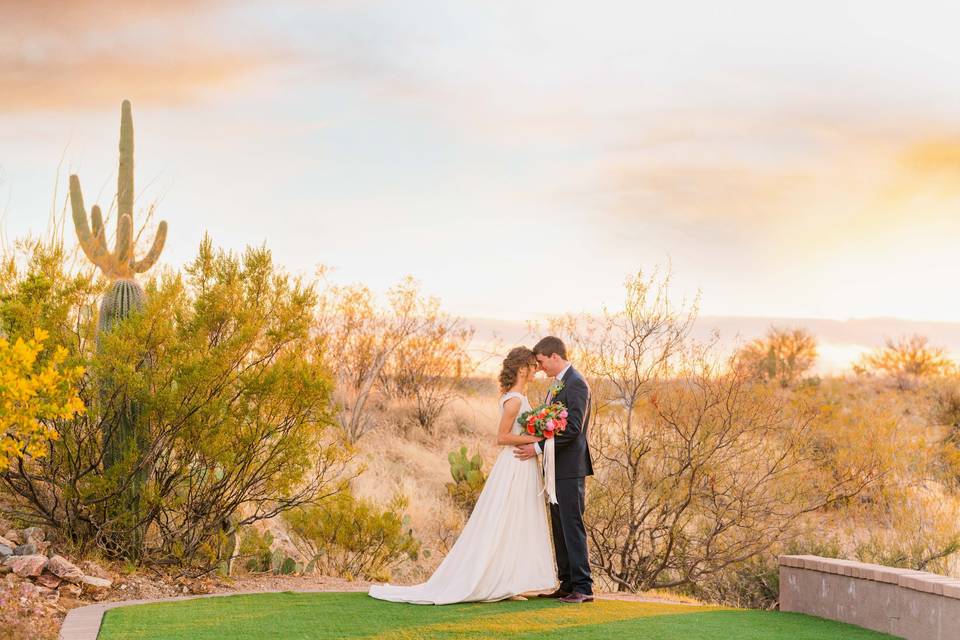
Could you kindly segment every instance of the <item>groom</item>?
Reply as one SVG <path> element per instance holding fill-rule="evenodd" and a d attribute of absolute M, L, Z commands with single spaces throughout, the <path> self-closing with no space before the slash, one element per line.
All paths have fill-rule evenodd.
<path fill-rule="evenodd" d="M 568 363 L 565 345 L 558 337 L 549 336 L 540 340 L 533 350 L 541 370 L 556 379 L 546 397 L 546 403 L 559 402 L 566 407 L 568 414 L 566 429 L 555 435 L 555 458 L 557 504 L 550 504 L 552 529 L 560 586 L 556 591 L 543 597 L 559 598 L 561 602 L 578 604 L 593 601 L 592 581 L 588 557 L 586 534 L 583 521 L 585 476 L 593 475 L 592 463 L 587 440 L 587 431 L 590 415 L 590 397 L 588 385 L 580 373 Z M 539 443 L 516 446 L 514 455 L 521 459 L 527 459 L 540 453 Z"/>

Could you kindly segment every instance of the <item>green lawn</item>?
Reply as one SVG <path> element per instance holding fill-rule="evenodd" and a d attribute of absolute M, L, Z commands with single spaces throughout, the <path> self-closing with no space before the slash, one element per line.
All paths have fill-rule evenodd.
<path fill-rule="evenodd" d="M 212 640 L 281 638 L 286 639 L 375 638 L 412 640 L 422 638 L 563 638 L 586 640 L 641 638 L 648 640 L 772 640 L 861 640 L 886 638 L 890 636 L 799 614 L 617 601 L 602 601 L 576 606 L 545 600 L 438 606 L 396 604 L 375 600 L 362 593 L 327 593 L 307 594 L 287 592 L 210 598 L 125 607 L 107 611 L 98 640 L 154 639 L 159 640 Z"/>

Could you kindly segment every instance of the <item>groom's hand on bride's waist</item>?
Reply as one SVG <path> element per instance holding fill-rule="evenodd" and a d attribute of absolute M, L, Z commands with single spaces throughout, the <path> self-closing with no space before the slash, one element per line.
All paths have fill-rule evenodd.
<path fill-rule="evenodd" d="M 520 445 L 514 447 L 514 454 L 517 459 L 525 460 L 538 455 L 533 443 Z"/>

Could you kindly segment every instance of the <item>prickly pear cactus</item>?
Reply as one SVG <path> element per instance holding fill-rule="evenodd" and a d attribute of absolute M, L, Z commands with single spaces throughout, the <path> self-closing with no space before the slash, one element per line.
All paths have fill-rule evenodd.
<path fill-rule="evenodd" d="M 478 453 L 469 459 L 467 447 L 463 446 L 457 451 L 451 452 L 448 456 L 451 474 L 454 482 L 446 484 L 446 488 L 456 504 L 469 514 L 477 500 L 485 482 L 486 477 L 482 470 L 482 458 Z"/>

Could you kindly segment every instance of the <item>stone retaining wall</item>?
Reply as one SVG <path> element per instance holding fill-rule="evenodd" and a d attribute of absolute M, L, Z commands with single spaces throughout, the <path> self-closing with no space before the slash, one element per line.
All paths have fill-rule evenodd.
<path fill-rule="evenodd" d="M 805 556 L 780 556 L 780 610 L 793 611 L 849 623 L 911 640 L 960 640 L 960 580 L 925 572 L 894 568 L 852 561 L 804 555 Z"/>

